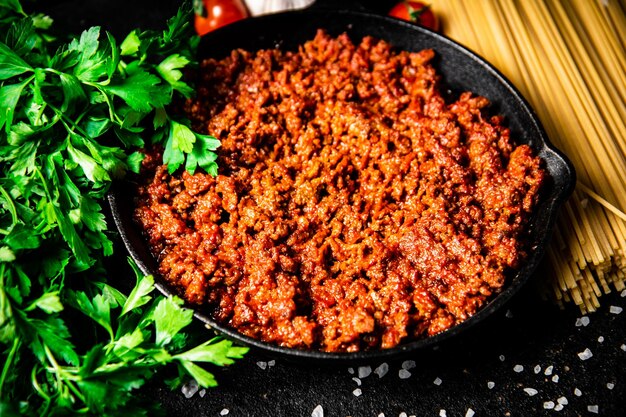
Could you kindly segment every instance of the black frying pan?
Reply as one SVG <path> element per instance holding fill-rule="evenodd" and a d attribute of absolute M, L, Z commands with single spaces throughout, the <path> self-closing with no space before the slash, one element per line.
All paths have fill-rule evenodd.
<path fill-rule="evenodd" d="M 568 159 L 551 145 L 537 117 L 526 101 L 510 82 L 492 66 L 474 53 L 442 35 L 400 20 L 356 10 L 338 10 L 327 7 L 314 7 L 301 11 L 287 12 L 240 21 L 210 33 L 203 38 L 199 50 L 199 58 L 211 57 L 220 58 L 229 54 L 232 49 L 239 48 L 250 50 L 269 48 L 295 49 L 304 42 L 313 38 L 318 28 L 323 28 L 330 34 L 336 36 L 346 31 L 355 42 L 368 35 L 391 42 L 398 49 L 416 51 L 426 48 L 433 48 L 438 56 L 434 64 L 449 90 L 445 93 L 452 96 L 468 90 L 488 98 L 491 102 L 490 113 L 504 115 L 513 138 L 532 147 L 543 160 L 551 178 L 544 191 L 530 225 L 529 255 L 523 267 L 509 278 L 503 290 L 471 318 L 438 335 L 402 344 L 392 349 L 349 353 L 331 353 L 280 347 L 245 336 L 216 322 L 201 307 L 195 310 L 196 317 L 233 340 L 277 356 L 299 359 L 314 359 L 327 362 L 351 361 L 360 362 L 397 356 L 434 345 L 465 330 L 491 315 L 512 297 L 527 281 L 539 264 L 550 238 L 558 208 L 572 192 L 575 181 L 575 173 Z M 173 292 L 158 275 L 156 261 L 151 255 L 144 239 L 132 221 L 132 200 L 129 196 L 128 185 L 118 184 L 108 196 L 116 225 L 129 252 L 143 273 L 155 275 L 158 289 L 166 295 Z"/>

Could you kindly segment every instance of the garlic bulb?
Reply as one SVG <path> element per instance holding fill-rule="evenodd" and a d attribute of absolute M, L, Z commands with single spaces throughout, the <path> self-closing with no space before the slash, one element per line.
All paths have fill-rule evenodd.
<path fill-rule="evenodd" d="M 305 8 L 314 2 L 314 0 L 245 0 L 246 5 L 251 15 L 255 16 L 289 10 Z"/>

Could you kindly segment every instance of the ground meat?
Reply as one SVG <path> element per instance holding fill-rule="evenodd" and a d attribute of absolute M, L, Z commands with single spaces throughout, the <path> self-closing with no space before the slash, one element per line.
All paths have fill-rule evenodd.
<path fill-rule="evenodd" d="M 206 305 L 216 320 L 254 338 L 283 346 L 331 351 L 353 351 L 393 347 L 405 341 L 439 333 L 471 316 L 504 285 L 508 274 L 523 262 L 526 227 L 546 174 L 539 160 L 527 145 L 515 146 L 501 118 L 486 116 L 487 99 L 464 92 L 455 102 L 446 103 L 438 88 L 439 78 L 429 62 L 435 54 L 431 49 L 414 53 L 394 51 L 387 43 L 367 37 L 355 46 L 345 34 L 334 39 L 322 32 L 295 52 L 265 50 L 253 53 L 237 50 L 224 60 L 205 60 L 199 68 L 198 95 L 183 106 L 195 129 L 215 136 L 223 142 L 219 152 L 220 174 L 215 178 L 203 173 L 169 175 L 154 152 L 144 162 L 143 179 L 138 190 L 135 218 L 146 234 L 162 274 L 189 303 Z"/>

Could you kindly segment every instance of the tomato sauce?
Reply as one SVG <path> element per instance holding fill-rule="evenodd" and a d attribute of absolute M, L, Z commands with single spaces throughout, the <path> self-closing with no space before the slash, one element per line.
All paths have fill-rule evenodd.
<path fill-rule="evenodd" d="M 390 348 L 409 340 L 435 335 L 470 317 L 506 284 L 508 274 L 520 267 L 526 255 L 525 239 L 529 220 L 547 175 L 540 160 L 527 145 L 515 145 L 501 117 L 487 115 L 488 99 L 466 92 L 448 104 L 439 92 L 440 78 L 431 64 L 435 51 L 397 52 L 388 44 L 368 37 L 355 45 L 345 34 L 333 39 L 322 31 L 295 52 L 264 50 L 252 53 L 236 49 L 227 59 L 202 61 L 197 82 L 198 95 L 183 106 L 195 129 L 221 139 L 218 177 L 182 172 L 169 175 L 157 152 L 148 153 L 137 194 L 135 219 L 144 230 L 163 276 L 189 303 L 205 305 L 216 320 L 248 336 L 283 346 L 335 352 Z"/>

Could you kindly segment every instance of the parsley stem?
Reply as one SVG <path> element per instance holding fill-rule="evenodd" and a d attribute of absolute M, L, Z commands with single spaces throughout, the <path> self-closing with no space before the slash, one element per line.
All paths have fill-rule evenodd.
<path fill-rule="evenodd" d="M 0 398 L 4 398 L 4 394 L 3 390 L 5 381 L 10 368 L 13 366 L 13 360 L 21 342 L 21 340 L 19 337 L 15 337 L 12 347 L 7 357 L 0 376 Z"/>
<path fill-rule="evenodd" d="M 11 215 L 12 220 L 12 224 L 10 228 L 19 222 L 19 219 L 17 213 L 16 208 L 13 201 L 11 197 L 5 189 L 0 184 L 0 193 L 6 202 L 6 204 Z M 8 232 L 4 233 L 6 231 L 2 230 L 0 233 L 8 234 Z"/>

